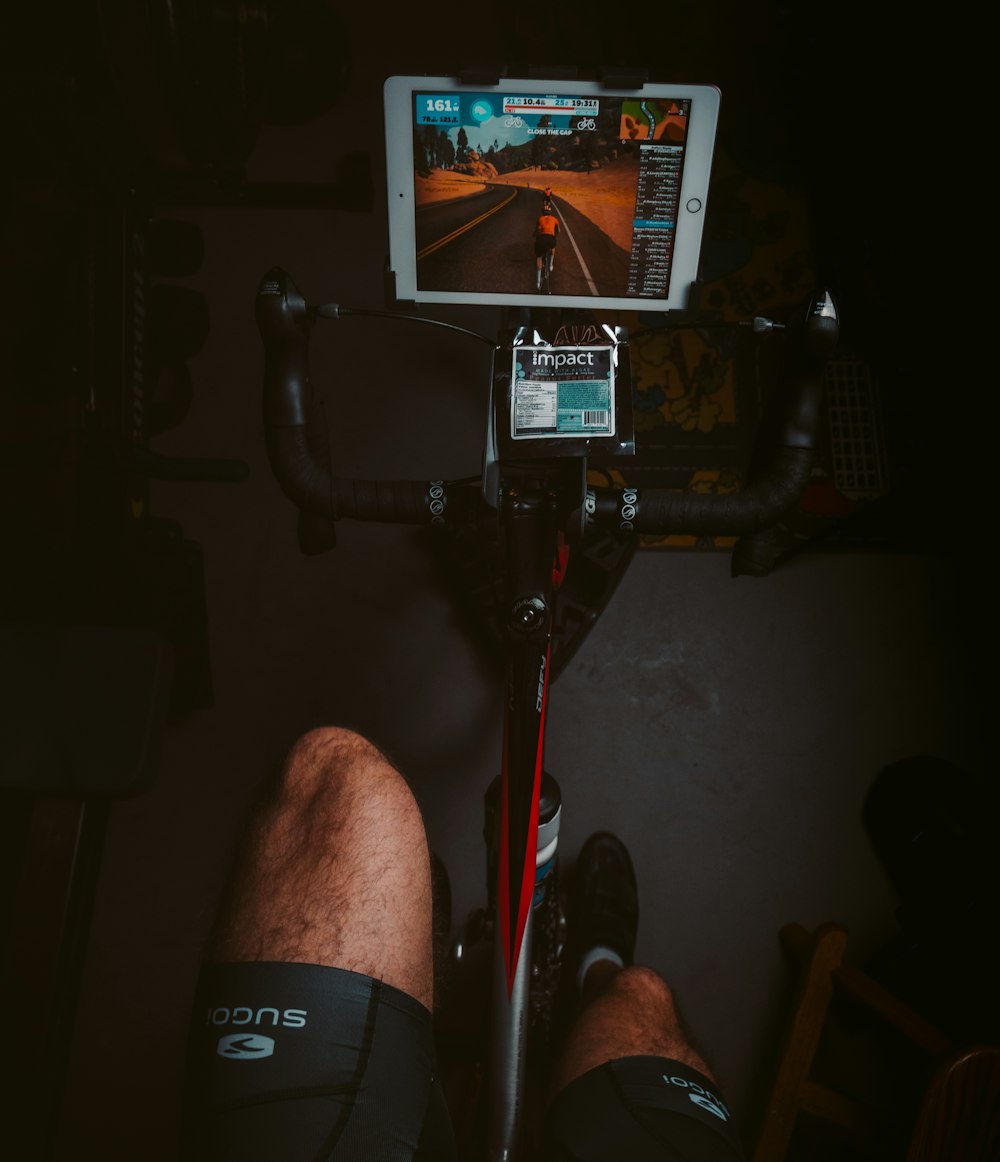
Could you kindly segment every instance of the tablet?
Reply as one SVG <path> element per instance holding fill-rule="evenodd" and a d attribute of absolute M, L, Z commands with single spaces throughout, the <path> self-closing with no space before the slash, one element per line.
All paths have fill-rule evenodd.
<path fill-rule="evenodd" d="M 493 85 L 468 85 L 450 77 L 392 76 L 384 85 L 390 271 L 396 300 L 428 304 L 518 305 L 616 310 L 685 310 L 697 279 L 720 100 L 716 86 L 647 84 L 633 91 L 590 81 L 504 79 Z M 548 250 L 553 250 L 551 271 L 546 270 Z"/>

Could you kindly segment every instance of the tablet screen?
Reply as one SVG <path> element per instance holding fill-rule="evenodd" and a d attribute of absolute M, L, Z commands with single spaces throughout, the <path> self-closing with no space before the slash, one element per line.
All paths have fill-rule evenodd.
<path fill-rule="evenodd" d="M 613 92 L 593 83 L 506 81 L 495 87 L 475 89 L 446 78 L 394 77 L 385 84 L 390 257 L 398 299 L 429 303 L 537 304 L 602 309 L 683 310 L 697 274 L 719 103 L 718 90 L 710 86 L 645 86 L 638 92 Z"/>

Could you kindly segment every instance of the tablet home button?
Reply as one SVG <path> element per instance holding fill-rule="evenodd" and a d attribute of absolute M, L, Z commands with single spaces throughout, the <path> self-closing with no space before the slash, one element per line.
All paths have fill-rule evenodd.
<path fill-rule="evenodd" d="M 698 213 L 702 208 L 702 203 L 700 199 L 692 196 L 686 203 L 686 209 L 692 213 Z"/>

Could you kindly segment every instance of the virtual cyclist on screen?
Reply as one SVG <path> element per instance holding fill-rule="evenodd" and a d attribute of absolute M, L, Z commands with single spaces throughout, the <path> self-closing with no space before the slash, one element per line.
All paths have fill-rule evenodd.
<path fill-rule="evenodd" d="M 546 208 L 537 220 L 534 233 L 535 245 L 536 267 L 539 277 L 541 276 L 543 261 L 549 254 L 549 272 L 553 270 L 555 252 L 560 226 L 559 220 L 550 209 Z"/>

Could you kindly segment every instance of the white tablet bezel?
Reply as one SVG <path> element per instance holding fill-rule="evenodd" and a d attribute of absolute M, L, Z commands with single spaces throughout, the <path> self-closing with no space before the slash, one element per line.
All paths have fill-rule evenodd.
<path fill-rule="evenodd" d="M 488 306 L 561 307 L 599 311 L 682 311 L 689 306 L 691 285 L 697 281 L 721 94 L 714 85 L 647 83 L 636 89 L 609 86 L 593 81 L 504 78 L 495 84 L 465 84 L 453 77 L 429 76 L 391 76 L 384 83 L 384 97 L 389 243 L 389 270 L 395 281 L 394 294 L 398 302 Z M 499 95 L 685 99 L 691 102 L 671 267 L 668 297 L 605 297 L 531 293 L 478 293 L 419 289 L 417 281 L 412 94 L 424 90 Z"/>

